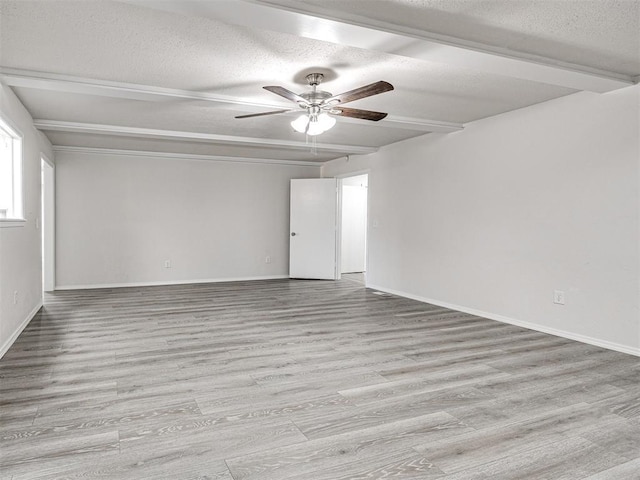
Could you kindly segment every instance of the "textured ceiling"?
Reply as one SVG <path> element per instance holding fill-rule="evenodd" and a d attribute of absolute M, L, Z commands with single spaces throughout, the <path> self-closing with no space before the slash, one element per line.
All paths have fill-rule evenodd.
<path fill-rule="evenodd" d="M 319 12 L 345 19 L 367 19 L 381 21 L 422 31 L 456 38 L 590 67 L 636 76 L 640 74 L 640 2 L 632 0 L 429 0 L 269 0 L 265 2 L 313 12 Z"/>
<path fill-rule="evenodd" d="M 364 48 L 286 29 L 284 24 L 262 25 L 257 17 L 236 23 L 216 14 L 214 2 L 170 1 L 0 1 L 0 79 L 12 87 L 34 118 L 56 146 L 123 149 L 320 162 L 346 154 L 365 153 L 378 147 L 443 128 L 454 132 L 465 123 L 577 92 L 581 88 L 552 78 L 562 78 L 562 69 L 543 80 L 497 68 L 486 69 L 456 53 L 456 62 L 430 61 L 427 46 L 418 55 L 375 46 Z M 632 76 L 640 75 L 639 1 L 503 1 L 321 0 L 233 1 L 217 0 L 235 10 L 278 5 L 274 13 L 294 11 L 339 21 L 338 27 L 355 23 L 379 32 L 392 31 L 413 35 L 417 30 L 426 37 L 475 49 L 507 49 L 536 67 L 541 56 L 549 63 L 576 64 L 579 70 L 600 69 L 599 76 Z M 354 102 L 347 106 L 388 112 L 390 117 L 378 123 L 339 118 L 336 127 L 317 138 L 317 153 L 304 148 L 305 136 L 294 132 L 289 125 L 296 113 L 236 120 L 235 115 L 296 106 L 260 87 L 279 84 L 298 93 L 306 90 L 303 74 L 322 70 L 327 78 L 322 88 L 335 94 L 382 79 L 394 84 L 394 91 Z M 300 16 L 306 25 L 315 23 L 314 17 Z M 146 129 L 137 138 L 133 129 Z"/>

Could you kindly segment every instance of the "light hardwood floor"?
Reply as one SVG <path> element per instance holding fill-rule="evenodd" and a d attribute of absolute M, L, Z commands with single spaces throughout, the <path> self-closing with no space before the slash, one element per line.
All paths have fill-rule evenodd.
<path fill-rule="evenodd" d="M 348 276 L 339 282 L 286 280 L 57 292 L 46 296 L 43 308 L 0 362 L 0 462 L 2 479 L 216 479 L 220 480 L 471 479 L 554 479 L 625 480 L 640 479 L 640 358 L 634 357 L 390 295 L 378 294 Z"/>

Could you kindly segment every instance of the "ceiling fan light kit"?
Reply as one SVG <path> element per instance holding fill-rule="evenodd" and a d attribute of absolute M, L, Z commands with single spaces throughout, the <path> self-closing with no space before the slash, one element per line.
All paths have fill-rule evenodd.
<path fill-rule="evenodd" d="M 291 125 L 295 131 L 312 136 L 318 135 L 332 128 L 336 123 L 336 119 L 325 113 L 321 113 L 319 114 L 304 114 L 300 116 L 295 120 L 291 122 Z"/>
<path fill-rule="evenodd" d="M 373 121 L 378 121 L 386 117 L 387 113 L 348 108 L 341 108 L 339 105 L 395 89 L 390 83 L 383 81 L 376 82 L 338 95 L 333 95 L 329 92 L 318 90 L 317 86 L 321 83 L 324 77 L 322 73 L 311 73 L 305 77 L 313 90 L 299 94 L 299 95 L 283 87 L 277 86 L 266 86 L 262 88 L 298 104 L 298 106 L 306 112 L 291 122 L 292 129 L 300 133 L 304 133 L 310 136 L 316 136 L 332 128 L 337 120 L 332 116 L 344 116 Z M 234 118 L 246 118 L 284 113 L 295 111 L 295 110 L 280 110 L 262 113 L 237 116 Z"/>

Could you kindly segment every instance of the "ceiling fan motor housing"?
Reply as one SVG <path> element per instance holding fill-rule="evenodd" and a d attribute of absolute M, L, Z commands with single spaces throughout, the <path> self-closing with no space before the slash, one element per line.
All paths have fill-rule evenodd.
<path fill-rule="evenodd" d="M 324 100 L 329 98 L 333 95 L 329 92 L 318 90 L 313 90 L 315 91 L 301 93 L 300 96 L 306 100 L 311 105 L 319 105 Z"/>
<path fill-rule="evenodd" d="M 324 91 L 320 90 L 317 90 L 317 86 L 323 81 L 324 75 L 320 73 L 311 73 L 306 76 L 307 82 L 312 88 L 312 92 L 304 92 L 300 94 L 300 97 L 304 98 L 310 106 L 316 106 L 321 104 L 325 100 L 331 97 L 333 95 L 329 92 Z M 302 108 L 307 107 L 304 105 L 300 105 L 304 107 Z"/>

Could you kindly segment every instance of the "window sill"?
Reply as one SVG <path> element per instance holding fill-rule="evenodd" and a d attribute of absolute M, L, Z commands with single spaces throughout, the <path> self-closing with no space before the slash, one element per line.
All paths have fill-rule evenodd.
<path fill-rule="evenodd" d="M 26 219 L 0 219 L 0 228 L 19 227 L 24 227 L 26 224 Z"/>

